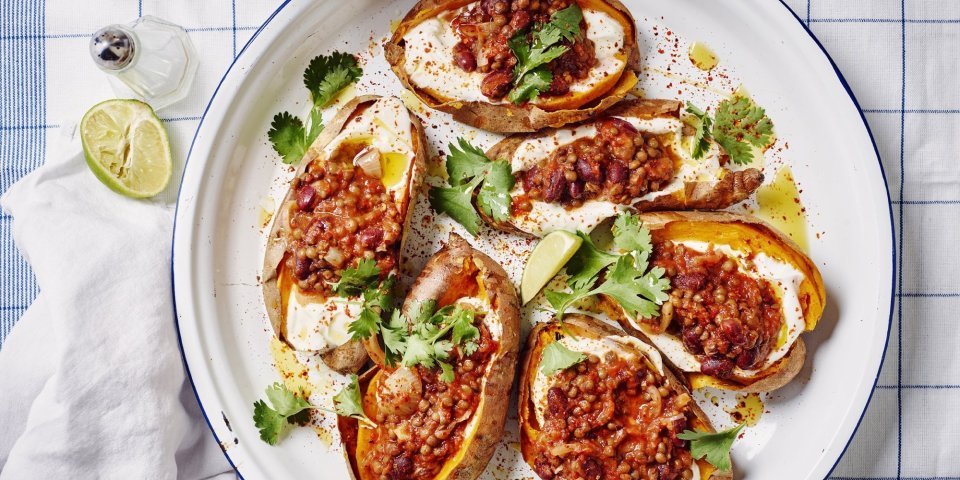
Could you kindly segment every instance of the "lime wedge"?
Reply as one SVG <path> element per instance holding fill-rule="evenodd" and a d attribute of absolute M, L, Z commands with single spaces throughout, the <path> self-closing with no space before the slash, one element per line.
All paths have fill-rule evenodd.
<path fill-rule="evenodd" d="M 520 288 L 522 303 L 526 304 L 552 279 L 576 252 L 582 243 L 582 239 L 573 233 L 562 231 L 554 231 L 543 238 L 536 246 L 527 260 L 522 277 Z"/>
<path fill-rule="evenodd" d="M 80 124 L 80 132 L 85 158 L 89 167 L 99 180 L 117 193 L 134 198 L 151 197 L 163 191 L 169 182 L 172 172 L 172 162 L 168 137 L 165 128 L 150 106 L 137 100 L 115 99 L 99 103 L 86 112 Z"/>

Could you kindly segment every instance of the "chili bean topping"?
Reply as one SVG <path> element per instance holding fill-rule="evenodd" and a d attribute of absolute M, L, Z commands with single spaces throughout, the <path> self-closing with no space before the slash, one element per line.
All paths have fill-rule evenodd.
<path fill-rule="evenodd" d="M 387 190 L 380 179 L 371 176 L 353 164 L 353 158 L 366 146 L 361 143 L 344 143 L 325 164 L 314 160 L 292 183 L 296 201 L 290 211 L 286 267 L 294 273 L 300 289 L 323 294 L 330 294 L 329 283 L 337 281 L 343 269 L 356 266 L 363 258 L 375 260 L 384 279 L 397 263 L 402 217 L 392 192 Z"/>
<path fill-rule="evenodd" d="M 670 142 L 666 137 L 637 131 L 630 123 L 618 118 L 607 118 L 596 122 L 597 132 L 595 136 L 582 138 L 559 148 L 547 159 L 534 168 L 516 174 L 518 184 L 523 185 L 524 193 L 514 196 L 513 208 L 519 212 L 528 212 L 532 207 L 532 201 L 542 201 L 561 204 L 570 208 L 578 207 L 588 200 L 604 200 L 620 204 L 628 204 L 647 193 L 660 190 L 668 185 L 674 178 L 674 162 L 671 156 Z"/>
<path fill-rule="evenodd" d="M 485 74 L 481 89 L 482 93 L 495 101 L 506 95 L 513 86 L 513 69 L 518 61 L 508 45 L 511 37 L 533 25 L 549 22 L 552 14 L 571 5 L 574 0 L 482 0 L 474 6 L 463 10 L 451 22 L 460 42 L 453 47 L 454 63 L 463 70 L 469 72 L 477 71 Z M 540 93 L 546 96 L 557 96 L 566 94 L 573 83 L 588 77 L 590 69 L 598 64 L 593 43 L 584 34 L 571 41 L 564 41 L 560 44 L 568 47 L 568 51 L 546 66 L 553 74 L 553 80 L 548 90 Z M 581 33 L 586 31 L 586 21 L 580 21 Z"/>
<path fill-rule="evenodd" d="M 750 369 L 759 367 L 776 345 L 784 320 L 780 302 L 770 282 L 754 278 L 745 274 L 736 260 L 711 248 L 703 253 L 669 241 L 657 242 L 655 231 L 652 265 L 664 268 L 671 282 L 670 300 L 661 308 L 661 316 L 670 315 L 666 320 L 677 319 L 667 325 L 667 330 L 678 334 L 687 350 L 701 360 L 701 373 L 724 379 L 732 376 L 735 367 Z M 654 318 L 649 320 L 658 324 L 663 319 Z"/>
<path fill-rule="evenodd" d="M 457 347 L 452 351 L 449 361 L 454 368 L 455 376 L 453 382 L 447 383 L 439 378 L 440 370 L 436 368 L 415 367 L 422 383 L 422 395 L 414 411 L 408 415 L 386 414 L 381 408 L 373 419 L 379 426 L 371 433 L 374 446 L 358 464 L 372 473 L 371 477 L 383 480 L 397 480 L 432 479 L 439 472 L 446 460 L 456 453 L 462 444 L 466 426 L 470 423 L 481 399 L 484 373 L 499 345 L 491 336 L 480 314 L 474 322 L 481 334 L 478 349 L 470 356 L 461 356 Z"/>
<path fill-rule="evenodd" d="M 535 445 L 534 471 L 544 480 L 589 479 L 627 479 L 672 480 L 693 478 L 692 459 L 688 443 L 676 437 L 690 426 L 694 415 L 690 395 L 667 385 L 663 376 L 635 358 L 628 360 L 608 351 L 602 360 L 596 355 L 588 354 L 587 360 L 558 374 L 547 393 L 547 411 L 541 434 Z"/>

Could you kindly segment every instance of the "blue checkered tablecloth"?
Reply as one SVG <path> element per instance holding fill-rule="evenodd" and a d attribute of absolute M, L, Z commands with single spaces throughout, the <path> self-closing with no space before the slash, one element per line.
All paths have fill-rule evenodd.
<path fill-rule="evenodd" d="M 960 480 L 960 329 L 956 313 L 960 308 L 960 161 L 960 0 L 787 0 L 790 7 L 831 53 L 860 101 L 880 149 L 893 204 L 898 254 L 897 299 L 888 352 L 871 404 L 855 438 L 831 479 L 869 479 Z M 63 127 L 70 127 L 92 103 L 113 96 L 109 87 L 86 56 L 88 36 L 100 26 L 150 13 L 187 27 L 202 57 L 198 86 L 188 100 L 161 114 L 171 134 L 176 158 L 182 162 L 202 112 L 219 78 L 256 29 L 278 5 L 280 0 L 98 0 L 0 0 L 0 193 L 43 162 Z M 25 260 L 18 253 L 11 238 L 11 218 L 3 213 L 0 217 L 0 343 L 38 293 L 38 287 Z M 174 203 L 175 190 L 169 188 L 160 201 Z"/>

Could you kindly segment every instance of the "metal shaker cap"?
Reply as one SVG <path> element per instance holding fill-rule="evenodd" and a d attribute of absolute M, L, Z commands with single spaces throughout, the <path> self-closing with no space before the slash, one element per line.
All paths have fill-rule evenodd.
<path fill-rule="evenodd" d="M 133 33 L 121 25 L 110 25 L 99 30 L 91 36 L 90 47 L 90 53 L 98 67 L 104 70 L 120 70 L 126 67 L 133 60 L 136 47 Z"/>

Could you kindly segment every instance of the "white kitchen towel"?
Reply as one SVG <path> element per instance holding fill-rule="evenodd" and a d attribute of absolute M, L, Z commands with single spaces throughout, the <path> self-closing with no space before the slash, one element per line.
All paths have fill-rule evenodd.
<path fill-rule="evenodd" d="M 13 218 L 13 238 L 32 268 L 43 293 L 20 320 L 18 326 L 0 350 L 0 388 L 4 401 L 0 403 L 0 479 L 118 478 L 133 479 L 208 478 L 231 471 L 202 418 L 184 372 L 174 326 L 170 272 L 172 209 L 165 204 L 127 199 L 106 189 L 89 173 L 77 140 L 72 138 L 62 154 L 52 153 L 46 164 L 19 181 L 3 195 L 0 204 Z"/>

